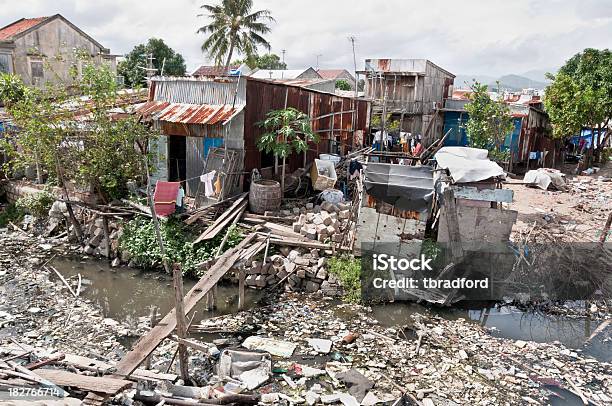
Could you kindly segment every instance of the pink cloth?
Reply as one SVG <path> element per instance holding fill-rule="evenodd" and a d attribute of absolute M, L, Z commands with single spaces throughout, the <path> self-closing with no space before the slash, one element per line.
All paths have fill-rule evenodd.
<path fill-rule="evenodd" d="M 180 182 L 171 182 L 157 181 L 154 194 L 154 205 L 157 216 L 167 216 L 175 212 L 177 195 L 180 184 Z"/>

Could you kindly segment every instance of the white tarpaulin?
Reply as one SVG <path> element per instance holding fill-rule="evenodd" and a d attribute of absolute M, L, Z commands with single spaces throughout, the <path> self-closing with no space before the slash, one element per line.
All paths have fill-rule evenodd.
<path fill-rule="evenodd" d="M 484 149 L 471 148 L 467 147 L 443 147 L 435 154 L 434 159 L 437 161 L 438 167 L 448 170 L 452 178 L 454 183 L 458 183 L 475 182 L 498 176 L 505 177 L 505 172 L 498 164 L 488 159 L 488 151 Z"/>
<path fill-rule="evenodd" d="M 565 180 L 562 173 L 558 170 L 547 168 L 540 168 L 536 170 L 531 170 L 526 173 L 524 177 L 524 182 L 531 184 L 545 190 L 552 184 L 556 189 L 561 190 L 565 190 Z"/>

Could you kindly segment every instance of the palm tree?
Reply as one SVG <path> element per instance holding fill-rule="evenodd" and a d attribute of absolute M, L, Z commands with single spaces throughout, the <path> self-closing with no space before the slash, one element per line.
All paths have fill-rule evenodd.
<path fill-rule="evenodd" d="M 209 34 L 201 49 L 214 59 L 219 67 L 226 57 L 224 72 L 228 70 L 233 53 L 237 51 L 249 57 L 255 54 L 257 46 L 261 45 L 269 49 L 271 45 L 261 36 L 271 31 L 266 23 L 274 21 L 269 10 L 251 11 L 253 4 L 252 0 L 221 0 L 221 4 L 215 5 L 206 4 L 200 7 L 209 12 L 210 23 L 198 29 L 198 32 Z"/>

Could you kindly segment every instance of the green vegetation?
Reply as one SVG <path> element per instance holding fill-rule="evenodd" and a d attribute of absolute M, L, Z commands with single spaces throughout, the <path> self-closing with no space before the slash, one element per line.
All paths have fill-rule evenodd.
<path fill-rule="evenodd" d="M 232 62 L 232 65 L 240 65 L 245 62 L 249 68 L 253 69 L 257 68 L 261 69 L 276 70 L 286 70 L 287 68 L 286 63 L 282 62 L 279 56 L 272 53 L 268 53 L 263 55 L 252 55 L 244 59 L 236 60 Z"/>
<path fill-rule="evenodd" d="M 594 134 L 598 128 L 600 135 L 602 129 L 607 127 L 612 117 L 612 52 L 608 49 L 600 50 L 589 48 L 569 59 L 556 76 L 548 74 L 553 83 L 546 89 L 544 101 L 545 106 L 553 127 L 553 136 L 558 139 L 563 139 L 578 134 L 583 127 L 590 127 Z M 599 137 L 598 145 L 591 145 L 599 150 L 606 145 L 606 139 Z M 605 138 L 609 137 L 609 130 Z"/>
<path fill-rule="evenodd" d="M 235 51 L 245 55 L 247 59 L 252 58 L 257 52 L 257 47 L 262 46 L 270 50 L 270 44 L 261 36 L 270 32 L 270 28 L 266 23 L 273 22 L 270 11 L 266 10 L 252 11 L 253 0 L 223 0 L 217 5 L 202 4 L 201 8 L 207 10 L 210 23 L 198 29 L 199 33 L 209 34 L 207 38 L 202 45 L 202 51 L 207 53 L 219 67 L 223 64 L 225 58 L 224 71 L 228 71 L 231 59 Z"/>
<path fill-rule="evenodd" d="M 267 131 L 261 135 L 257 141 L 257 146 L 259 150 L 268 153 L 272 153 L 276 158 L 281 157 L 283 160 L 281 179 L 281 190 L 284 190 L 285 166 L 285 160 L 294 150 L 298 153 L 305 152 L 308 148 L 308 142 L 318 142 L 319 138 L 312 130 L 308 115 L 292 107 L 279 110 L 275 110 L 268 112 L 264 121 L 256 124 Z"/>
<path fill-rule="evenodd" d="M 393 120 L 390 112 L 386 116 L 384 125 L 387 132 L 395 132 L 400 130 L 400 122 L 397 120 Z M 376 115 L 372 117 L 371 123 L 371 127 L 377 129 L 381 129 L 382 125 L 382 115 Z"/>
<path fill-rule="evenodd" d="M 344 300 L 353 303 L 357 303 L 361 301 L 361 267 L 360 260 L 346 256 L 334 257 L 328 261 L 329 271 L 332 274 L 336 276 L 341 283 L 344 290 Z"/>
<path fill-rule="evenodd" d="M 29 194 L 19 198 L 15 204 L 17 209 L 21 211 L 32 215 L 37 218 L 44 218 L 48 216 L 48 213 L 56 198 L 50 193 L 46 191 L 34 194 Z"/>
<path fill-rule="evenodd" d="M 0 95 L 10 100 L 7 109 L 14 119 L 14 124 L 20 130 L 7 134 L 0 142 L 0 147 L 10 158 L 5 168 L 9 172 L 35 166 L 39 184 L 46 178 L 56 179 L 60 184 L 70 182 L 84 189 L 93 190 L 105 201 L 124 196 L 127 191 L 126 184 L 128 180 L 141 178 L 145 172 L 143 154 L 149 141 L 155 138 L 155 133 L 140 123 L 137 117 L 120 118 L 112 117 L 107 111 L 125 102 L 118 90 L 114 74 L 107 65 L 96 66 L 89 55 L 77 50 L 76 55 L 82 62 L 80 69 L 75 65 L 71 71 L 70 82 L 38 88 L 27 88 L 21 81 L 9 80 L 0 80 Z M 75 120 L 75 115 L 86 116 L 87 121 Z M 75 94 L 84 96 L 79 99 Z"/>
<path fill-rule="evenodd" d="M 344 79 L 339 79 L 341 80 L 337 80 L 335 84 L 335 88 L 341 90 L 345 91 L 349 91 L 351 90 L 351 86 L 349 82 L 348 81 Z"/>
<path fill-rule="evenodd" d="M 172 217 L 165 221 L 160 221 L 160 229 L 166 254 L 166 259 L 169 264 L 179 263 L 184 274 L 190 276 L 197 277 L 201 276 L 198 264 L 214 257 L 224 235 L 219 235 L 215 239 L 193 245 L 192 241 L 196 238 L 196 234 L 181 221 Z M 156 237 L 154 224 L 152 220 L 144 217 L 136 217 L 125 224 L 120 241 L 120 249 L 128 252 L 138 264 L 146 269 L 155 269 L 162 268 L 162 257 Z M 236 229 L 232 228 L 225 246 L 226 249 L 236 246 L 243 238 Z"/>
<path fill-rule="evenodd" d="M 17 223 L 22 219 L 25 213 L 15 204 L 9 204 L 3 209 L 5 210 L 0 211 L 0 227 L 4 228 L 8 226 L 9 222 Z"/>
<path fill-rule="evenodd" d="M 181 76 L 185 75 L 186 69 L 185 61 L 182 55 L 176 52 L 171 48 L 161 39 L 155 38 L 150 38 L 146 44 L 140 44 L 136 46 L 127 54 L 125 59 L 118 64 L 117 69 L 118 74 L 123 76 L 127 86 L 132 87 L 142 86 L 146 84 L 146 72 L 143 68 L 147 67 L 148 63 L 147 59 L 149 55 L 153 55 L 152 65 L 160 75 L 163 67 L 163 74 L 170 76 Z"/>
<path fill-rule="evenodd" d="M 507 151 L 502 151 L 503 143 L 507 135 L 511 134 L 514 127 L 509 108 L 502 100 L 498 101 L 492 100 L 488 93 L 488 86 L 474 81 L 471 87 L 470 103 L 466 104 L 465 108 L 469 115 L 469 119 L 465 127 L 467 133 L 470 146 L 475 148 L 488 149 L 490 158 L 502 161 L 507 159 L 508 155 Z"/>

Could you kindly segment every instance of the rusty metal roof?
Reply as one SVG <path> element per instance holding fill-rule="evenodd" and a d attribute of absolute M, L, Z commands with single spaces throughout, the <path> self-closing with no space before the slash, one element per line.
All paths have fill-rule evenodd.
<path fill-rule="evenodd" d="M 146 119 L 154 119 L 173 123 L 196 124 L 203 124 L 212 125 L 220 123 L 224 125 L 243 109 L 245 105 L 237 105 L 233 107 L 227 104 L 220 105 L 177 103 L 171 103 L 163 101 L 149 101 L 140 106 L 135 112 L 141 115 Z"/>
<path fill-rule="evenodd" d="M 36 18 L 23 18 L 12 23 L 0 29 L 0 40 L 8 40 L 16 35 L 21 33 L 39 24 L 50 17 L 38 17 Z"/>

